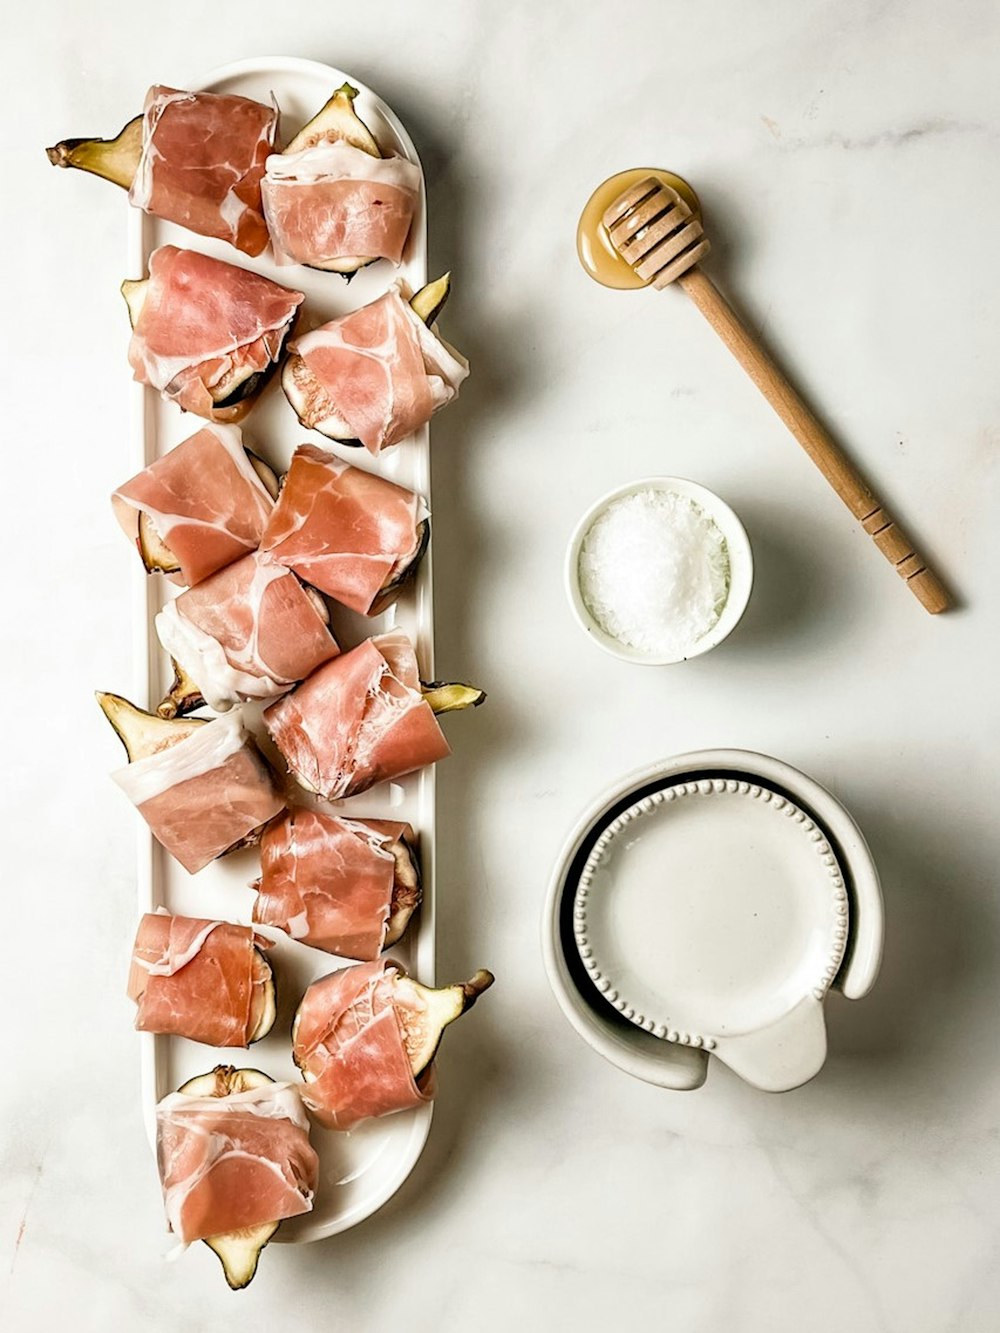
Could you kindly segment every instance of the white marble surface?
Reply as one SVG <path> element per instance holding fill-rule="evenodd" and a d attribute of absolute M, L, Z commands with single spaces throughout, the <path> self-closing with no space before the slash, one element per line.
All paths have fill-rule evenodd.
<path fill-rule="evenodd" d="M 6 457 L 3 1055 L 0 1089 L 0 1325 L 5 1331 L 244 1328 L 459 1329 L 886 1330 L 994 1330 L 1000 1308 L 998 1170 L 996 745 L 998 350 L 997 8 L 991 3 L 654 3 L 368 3 L 363 7 L 35 2 L 8 27 L 2 64 L 6 111 L 4 428 Z M 467 393 L 434 427 L 438 665 L 489 687 L 488 708 L 452 723 L 457 755 L 441 771 L 441 972 L 490 964 L 499 984 L 444 1046 L 440 1104 L 426 1155 L 395 1200 L 352 1233 L 309 1248 L 272 1247 L 248 1292 L 233 1296 L 203 1246 L 168 1266 L 155 1176 L 139 1117 L 137 1056 L 123 984 L 133 911 L 134 816 L 103 773 L 115 760 L 89 691 L 131 680 L 128 559 L 105 498 L 129 465 L 122 317 L 123 199 L 51 172 L 40 150 L 66 133 L 114 131 L 153 80 L 184 82 L 223 60 L 278 51 L 330 60 L 372 83 L 407 121 L 428 166 L 435 264 L 457 275 L 446 332 L 474 361 Z M 669 1094 L 630 1080 L 589 1052 L 561 1018 L 541 970 L 538 920 L 549 866 L 578 809 L 619 772 L 683 749 L 722 745 L 765 749 L 834 788 L 863 824 L 884 876 L 889 930 L 883 980 L 865 1003 L 830 1002 L 831 1057 L 817 1081 L 781 1098 L 755 1092 L 719 1067 L 697 1094 Z M 934 622 L 909 597 L 680 295 L 612 294 L 586 281 L 573 256 L 573 224 L 588 191 L 610 171 L 652 161 L 683 172 L 699 186 L 716 247 L 710 264 L 956 583 L 966 607 Z M 601 490 L 657 470 L 689 476 L 719 491 L 745 520 L 757 557 L 757 587 L 743 626 L 708 659 L 657 671 L 627 666 L 586 645 L 563 600 L 560 560 L 576 516 Z"/>

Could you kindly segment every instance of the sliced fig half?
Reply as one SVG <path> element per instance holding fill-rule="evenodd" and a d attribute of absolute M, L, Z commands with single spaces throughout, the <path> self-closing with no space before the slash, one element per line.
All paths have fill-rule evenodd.
<path fill-rule="evenodd" d="M 124 746 L 130 763 L 163 752 L 192 735 L 198 728 L 207 724 L 208 718 L 167 719 L 139 708 L 120 695 L 106 692 L 96 692 L 97 702 Z"/>
<path fill-rule="evenodd" d="M 128 122 L 114 139 L 88 138 L 67 139 L 45 150 L 50 163 L 61 168 L 76 168 L 105 179 L 127 190 L 131 187 L 141 157 L 143 116 L 139 115 Z"/>
<path fill-rule="evenodd" d="M 236 406 L 259 393 L 269 380 L 281 359 L 297 316 L 294 312 L 283 330 L 280 342 L 268 365 L 263 370 L 254 370 L 251 365 L 237 363 L 214 384 L 207 387 L 215 409 L 222 410 Z M 135 329 L 148 291 L 149 277 L 135 280 L 127 279 L 120 284 L 120 290 L 126 302 L 131 328 Z M 261 468 L 271 473 L 275 485 L 278 479 L 261 459 L 254 464 L 266 487 L 271 488 Z"/>
<path fill-rule="evenodd" d="M 179 573 L 181 568 L 174 553 L 159 535 L 152 517 L 145 511 L 140 511 L 138 519 L 138 532 L 137 543 L 140 555 L 147 572 L 161 572 L 167 574 Z"/>
<path fill-rule="evenodd" d="M 335 404 L 311 372 L 304 359 L 297 353 L 291 352 L 286 359 L 281 377 L 281 387 L 302 425 L 344 445 L 360 446 L 361 442 L 355 435 L 352 427 L 337 411 Z M 420 289 L 409 301 L 411 307 L 428 327 L 434 322 L 446 302 L 451 289 L 450 272 Z"/>
<path fill-rule="evenodd" d="M 137 323 L 148 291 L 149 278 L 133 280 L 127 279 L 121 283 L 120 288 L 121 293 L 126 302 L 131 327 L 134 329 Z"/>
<path fill-rule="evenodd" d="M 358 448 L 362 442 L 355 436 L 352 428 L 337 411 L 334 403 L 308 367 L 303 357 L 294 351 L 287 356 L 281 375 L 281 388 L 303 427 L 317 431 L 328 438 L 342 444 Z"/>
<path fill-rule="evenodd" d="M 185 669 L 175 658 L 171 657 L 171 664 L 175 674 L 169 690 L 156 709 L 157 716 L 164 719 L 172 719 L 183 716 L 205 705 L 205 700 L 198 685 Z"/>
<path fill-rule="evenodd" d="M 345 142 L 375 158 L 382 158 L 382 153 L 376 140 L 354 109 L 354 102 L 360 90 L 345 82 L 310 121 L 298 133 L 284 151 L 285 155 L 297 153 L 324 143 Z M 373 257 L 357 256 L 341 256 L 308 266 L 324 271 L 337 272 L 349 281 L 357 271 L 373 262 Z"/>
<path fill-rule="evenodd" d="M 444 1029 L 472 1007 L 478 997 L 495 982 L 494 974 L 481 968 L 468 981 L 437 989 L 425 987 L 401 970 L 394 973 L 392 979 L 392 1001 L 414 1079 L 419 1079 L 431 1063 L 440 1044 Z M 292 1027 L 293 1059 L 305 1082 L 314 1082 L 318 1074 L 303 1065 L 295 1051 L 302 1006 L 296 1012 Z"/>
<path fill-rule="evenodd" d="M 252 967 L 251 1029 L 248 1044 L 253 1044 L 268 1035 L 272 1028 L 276 1019 L 277 1011 L 276 989 L 273 970 L 270 963 L 260 948 L 255 945 Z"/>
<path fill-rule="evenodd" d="M 344 141 L 374 157 L 381 157 L 382 153 L 376 140 L 354 109 L 354 102 L 360 91 L 346 81 L 332 95 L 320 110 L 295 136 L 284 151 L 285 155 L 301 152 L 322 143 Z"/>
<path fill-rule="evenodd" d="M 151 515 L 143 509 L 139 512 L 137 544 L 146 572 L 159 572 L 170 575 L 181 572 L 181 567 L 174 553 L 160 534 Z M 272 499 L 276 501 L 280 488 L 278 474 L 261 458 L 245 445 L 244 450 L 250 463 L 265 489 Z M 130 285 L 126 282 L 123 287 Z"/>
<path fill-rule="evenodd" d="M 412 579 L 428 547 L 430 538 L 430 519 L 425 519 L 417 526 L 414 550 L 391 571 L 387 580 L 378 593 L 368 613 L 371 616 L 378 615 L 396 600 L 407 583 Z"/>
<path fill-rule="evenodd" d="M 234 1290 L 245 1288 L 255 1275 L 261 1253 L 278 1228 L 278 1221 L 205 1238 L 204 1243 L 219 1257 L 229 1287 Z M 194 1097 L 221 1097 L 258 1088 L 275 1081 L 261 1071 L 247 1068 L 243 1069 L 220 1065 L 210 1072 L 187 1081 L 177 1090 L 182 1094 Z"/>
<path fill-rule="evenodd" d="M 478 997 L 493 984 L 495 978 L 489 970 L 481 969 L 469 981 L 437 989 L 431 989 L 402 973 L 397 973 L 394 983 L 393 1004 L 403 1035 L 403 1039 L 414 1078 L 418 1078 L 428 1067 L 436 1054 L 445 1028 L 472 1007 Z"/>
<path fill-rule="evenodd" d="M 414 913 L 422 900 L 422 888 L 418 863 L 413 849 L 404 838 L 399 838 L 386 848 L 395 858 L 394 877 L 390 905 L 390 912 L 383 948 L 388 948 L 398 942 L 405 932 Z"/>
<path fill-rule="evenodd" d="M 266 461 L 245 445 L 244 450 L 255 472 L 272 500 L 277 500 L 280 489 L 280 481 L 277 473 Z"/>
<path fill-rule="evenodd" d="M 451 274 L 447 271 L 444 275 L 420 289 L 411 299 L 409 303 L 412 309 L 428 327 L 432 326 L 443 308 L 450 294 L 451 282 Z"/>
<path fill-rule="evenodd" d="M 456 682 L 421 682 L 421 692 L 425 701 L 429 704 L 436 715 L 452 711 L 458 711 L 480 706 L 487 697 L 486 692 L 478 687 Z"/>

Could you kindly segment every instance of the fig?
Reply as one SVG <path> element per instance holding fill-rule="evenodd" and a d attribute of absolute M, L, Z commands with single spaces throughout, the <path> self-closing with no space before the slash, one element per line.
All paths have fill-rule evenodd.
<path fill-rule="evenodd" d="M 159 572 L 170 575 L 181 573 L 181 567 L 175 555 L 158 531 L 150 514 L 145 510 L 140 510 L 138 520 L 138 549 L 147 572 Z M 276 499 L 280 488 L 279 476 L 265 461 L 244 445 L 244 450 L 251 465 L 272 499 Z"/>
<path fill-rule="evenodd" d="M 127 190 L 131 187 L 141 157 L 143 137 L 143 116 L 139 115 L 128 122 L 114 139 L 86 138 L 69 139 L 45 150 L 51 164 L 64 168 L 77 168 L 105 179 Z"/>
<path fill-rule="evenodd" d="M 378 159 L 383 155 L 375 138 L 356 112 L 353 105 L 359 90 L 345 82 L 320 110 L 298 133 L 284 151 L 284 155 L 297 153 L 324 143 L 343 141 Z M 362 268 L 375 261 L 370 257 L 344 256 L 308 266 L 321 270 L 339 273 L 348 281 Z"/>
<path fill-rule="evenodd" d="M 418 864 L 413 850 L 405 839 L 401 837 L 387 846 L 395 861 L 394 875 L 389 914 L 383 947 L 388 948 L 397 943 L 404 933 L 422 898 L 422 889 Z"/>
<path fill-rule="evenodd" d="M 437 989 L 428 988 L 402 972 L 397 973 L 393 985 L 393 1004 L 403 1035 L 403 1039 L 414 1078 L 419 1078 L 431 1063 L 438 1049 L 445 1028 L 472 1007 L 478 997 L 493 984 L 495 977 L 487 969 L 479 969 L 469 981 Z"/>
<path fill-rule="evenodd" d="M 376 140 L 354 109 L 354 101 L 360 92 L 346 81 L 333 94 L 320 110 L 295 136 L 283 152 L 287 155 L 300 152 L 324 142 L 329 143 L 344 141 L 375 157 L 381 157 L 382 153 Z"/>
<path fill-rule="evenodd" d="M 415 574 L 417 569 L 427 550 L 430 538 L 430 519 L 425 519 L 418 524 L 416 531 L 416 543 L 413 550 L 388 578 L 379 591 L 367 614 L 371 616 L 378 615 L 396 601 L 402 590 Z"/>
<path fill-rule="evenodd" d="M 421 692 L 425 701 L 429 704 L 436 715 L 452 711 L 457 711 L 480 706 L 487 698 L 486 692 L 480 688 L 460 683 L 436 682 L 421 682 Z"/>
<path fill-rule="evenodd" d="M 221 1262 L 227 1283 L 233 1291 L 247 1287 L 255 1275 L 261 1253 L 273 1236 L 280 1223 L 274 1222 L 205 1238 L 203 1242 L 215 1253 Z M 275 1081 L 261 1071 L 254 1069 L 240 1069 L 220 1065 L 210 1072 L 189 1080 L 178 1089 L 179 1093 L 194 1097 L 221 1097 L 258 1088 Z"/>
<path fill-rule="evenodd" d="M 313 375 L 302 356 L 295 352 L 290 352 L 285 361 L 281 376 L 281 388 L 304 428 L 316 430 L 328 438 L 342 444 L 361 447 L 361 441 L 355 437 L 352 427 L 337 413 L 335 405 Z M 409 300 L 409 305 L 428 327 L 435 321 L 450 293 L 450 272 L 424 286 Z"/>
<path fill-rule="evenodd" d="M 177 719 L 167 718 L 146 712 L 119 695 L 106 692 L 96 692 L 97 702 L 124 746 L 130 763 L 161 753 L 189 737 L 199 728 L 208 724 L 208 719 L 200 718 Z"/>

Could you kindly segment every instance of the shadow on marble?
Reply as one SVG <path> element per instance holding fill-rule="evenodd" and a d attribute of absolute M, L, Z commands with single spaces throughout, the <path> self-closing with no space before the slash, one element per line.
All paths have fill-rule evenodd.
<path fill-rule="evenodd" d="M 751 661 L 783 652 L 800 643 L 814 650 L 823 642 L 838 643 L 849 627 L 854 634 L 858 621 L 858 605 L 844 579 L 842 571 L 838 573 L 822 540 L 817 541 L 816 527 L 788 506 L 767 506 L 755 501 L 744 502 L 730 487 L 725 496 L 746 527 L 754 559 L 754 585 L 747 611 L 732 635 L 703 660 L 708 669 L 715 663 L 729 667 L 737 656 Z"/>
<path fill-rule="evenodd" d="M 826 1083 L 857 1079 L 859 1067 L 864 1067 L 863 1085 L 877 1097 L 898 1086 L 910 1095 L 917 1086 L 948 1101 L 956 1082 L 973 1084 L 987 1075 L 990 1062 L 969 1060 L 969 1033 L 990 1028 L 996 1009 L 997 960 L 986 906 L 995 898 L 995 886 L 984 882 L 983 870 L 967 840 L 967 831 L 951 822 L 942 806 L 922 810 L 909 803 L 906 812 L 867 807 L 852 799 L 851 806 L 871 847 L 882 880 L 886 914 L 886 946 L 882 969 L 873 991 L 859 1003 L 844 1003 L 836 996 L 828 1007 L 830 1054 L 821 1078 Z"/>

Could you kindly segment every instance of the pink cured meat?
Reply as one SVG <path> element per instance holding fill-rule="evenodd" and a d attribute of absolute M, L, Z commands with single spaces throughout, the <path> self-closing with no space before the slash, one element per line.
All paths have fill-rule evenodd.
<path fill-rule="evenodd" d="M 203 725 L 171 747 L 133 762 L 113 775 L 145 819 L 158 841 L 192 874 L 249 837 L 285 808 L 275 785 L 273 776 L 244 725 L 238 708 Z"/>
<path fill-rule="evenodd" d="M 269 947 L 269 942 L 245 925 L 151 912 L 142 917 L 135 940 L 127 994 L 137 1004 L 136 1027 L 140 1031 L 179 1036 L 217 1047 L 247 1047 L 252 1031 L 254 1003 L 264 978 L 255 946 Z"/>
<path fill-rule="evenodd" d="M 154 85 L 146 95 L 143 118 L 143 143 L 140 161 L 129 194 L 130 202 L 150 214 L 181 225 L 201 235 L 226 240 L 251 257 L 263 253 L 269 239 L 261 201 L 261 184 L 267 157 L 274 147 L 278 117 L 275 109 L 241 96 L 203 92 L 192 93 Z"/>
<path fill-rule="evenodd" d="M 266 709 L 263 721 L 291 770 L 306 787 L 331 800 L 353 796 L 382 781 L 402 776 L 446 757 L 451 752 L 431 708 L 422 696 L 414 649 L 405 635 L 397 632 L 372 638 L 320 668 L 293 692 Z"/>
<path fill-rule="evenodd" d="M 167 245 L 152 252 L 149 262 L 149 283 L 127 352 L 135 380 L 158 389 L 163 397 L 210 421 L 238 422 L 250 409 L 252 398 L 226 408 L 215 408 L 210 390 L 219 391 L 246 371 L 267 372 L 278 359 L 284 339 L 304 296 L 257 274 L 209 256 Z"/>
<path fill-rule="evenodd" d="M 373 455 L 405 438 L 430 418 L 433 413 L 456 397 L 469 365 L 423 323 L 402 295 L 398 283 L 374 302 L 295 339 L 288 347 L 301 358 L 311 383 L 306 389 L 305 425 L 313 426 L 335 412 Z"/>
<path fill-rule="evenodd" d="M 194 1097 L 175 1092 L 157 1105 L 157 1157 L 166 1214 L 172 1232 L 184 1243 L 274 1222 L 311 1211 L 320 1165 L 310 1142 L 308 1122 L 297 1091 L 288 1083 L 272 1083 L 223 1097 Z"/>
<path fill-rule="evenodd" d="M 156 616 L 156 629 L 164 648 L 199 686 L 206 701 L 217 711 L 224 711 L 240 700 L 276 697 L 339 653 L 339 648 L 314 602 L 293 572 L 256 553 L 246 556 L 179 595 Z"/>
<path fill-rule="evenodd" d="M 303 997 L 293 1031 L 293 1053 L 299 1067 L 309 1076 L 300 1091 L 304 1102 L 325 1127 L 346 1131 L 365 1120 L 422 1105 L 433 1098 L 432 1070 L 415 1082 L 391 996 L 393 974 L 401 969 L 384 959 L 344 968 L 312 984 Z"/>
<path fill-rule="evenodd" d="M 346 819 L 297 807 L 269 826 L 261 842 L 262 873 L 253 912 L 255 922 L 281 929 L 300 942 L 340 956 L 361 960 L 375 960 L 383 949 L 390 912 L 395 874 L 395 859 L 388 845 L 413 832 L 408 824 L 385 821 L 371 822 Z"/>
<path fill-rule="evenodd" d="M 248 459 L 238 426 L 206 425 L 115 491 L 112 498 L 113 510 L 125 534 L 138 546 L 139 513 L 148 513 L 159 536 L 176 557 L 181 574 L 172 578 L 189 586 L 199 582 L 257 547 L 274 502 Z"/>
<path fill-rule="evenodd" d="M 369 614 L 381 590 L 413 560 L 421 539 L 418 527 L 424 513 L 420 496 L 383 478 L 342 461 L 314 446 L 304 445 L 295 450 L 278 502 L 271 514 L 261 540 L 262 549 L 328 595 L 360 614 Z"/>
<path fill-rule="evenodd" d="M 419 196 L 421 173 L 416 165 L 400 157 L 378 158 L 344 141 L 320 143 L 293 154 L 273 155 L 267 159 L 267 173 L 262 186 L 263 206 L 275 251 L 287 261 L 322 267 L 340 259 L 364 261 L 383 258 L 399 265 Z"/>

